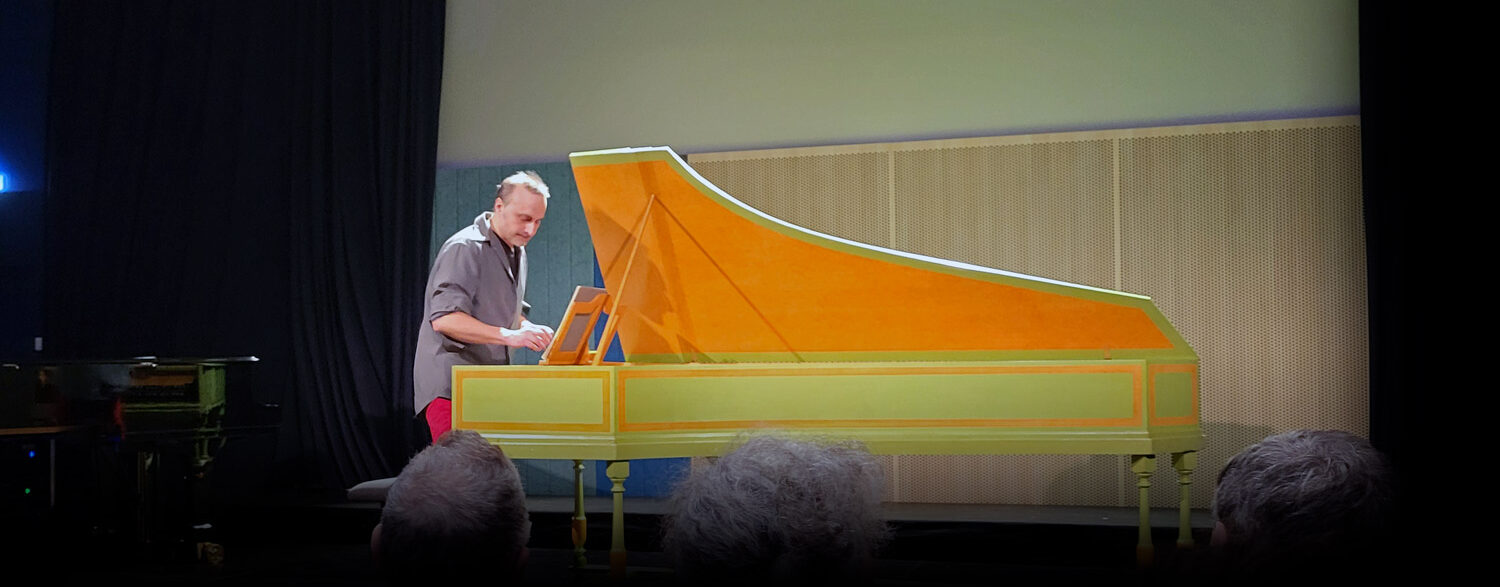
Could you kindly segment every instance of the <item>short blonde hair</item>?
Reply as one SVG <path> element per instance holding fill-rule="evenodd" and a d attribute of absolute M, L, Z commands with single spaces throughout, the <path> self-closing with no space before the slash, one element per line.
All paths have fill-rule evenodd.
<path fill-rule="evenodd" d="M 543 197 L 545 202 L 550 196 L 549 189 L 540 176 L 534 171 L 528 170 L 514 173 L 497 185 L 496 197 L 503 202 L 509 202 L 511 194 L 519 187 L 523 187 Z"/>

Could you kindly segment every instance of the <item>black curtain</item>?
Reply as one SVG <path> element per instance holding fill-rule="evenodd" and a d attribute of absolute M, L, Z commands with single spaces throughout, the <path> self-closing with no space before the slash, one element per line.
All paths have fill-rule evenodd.
<path fill-rule="evenodd" d="M 56 8 L 49 110 L 44 330 L 50 358 L 256 355 L 255 390 L 231 389 L 283 407 L 277 461 L 307 487 L 332 490 L 399 471 L 414 444 L 410 372 L 428 256 L 445 6 L 429 0 L 300 0 L 221 2 L 155 0 L 113 3 L 58 2 Z"/>
<path fill-rule="evenodd" d="M 1369 294 L 1371 442 L 1394 461 L 1403 498 L 1395 526 L 1412 553 L 1408 560 L 1430 560 L 1427 550 L 1438 543 L 1421 537 L 1452 534 L 1447 527 L 1464 517 L 1418 515 L 1420 507 L 1441 502 L 1434 471 L 1453 470 L 1446 461 L 1461 453 L 1450 449 L 1469 445 L 1463 435 L 1485 428 L 1448 409 L 1474 391 L 1480 365 L 1468 358 L 1461 341 L 1472 338 L 1478 323 L 1448 300 L 1444 291 L 1469 291 L 1450 261 L 1485 247 L 1456 241 L 1485 231 L 1466 230 L 1464 217 L 1475 192 L 1473 185 L 1457 185 L 1474 167 L 1446 146 L 1460 143 L 1440 130 L 1464 128 L 1434 122 L 1434 113 L 1453 110 L 1450 73 L 1432 65 L 1453 59 L 1452 27 L 1434 22 L 1437 12 L 1393 3 L 1362 1 L 1359 6 L 1361 112 L 1365 230 Z M 1432 42 L 1440 30 L 1446 39 Z"/>
<path fill-rule="evenodd" d="M 1380 2 L 1360 2 L 1360 63 L 1364 198 L 1370 322 L 1371 400 L 1371 441 L 1405 471 L 1415 464 L 1417 431 L 1420 390 L 1432 383 L 1439 369 L 1413 368 L 1412 357 L 1421 355 L 1431 338 L 1421 323 L 1431 318 L 1413 309 L 1411 304 L 1428 296 L 1420 290 L 1437 281 L 1419 273 L 1413 261 L 1433 258 L 1417 247 L 1431 241 L 1431 219 L 1423 218 L 1424 210 L 1441 206 L 1420 204 L 1413 194 L 1444 193 L 1433 189 L 1425 154 L 1434 151 L 1414 124 L 1419 109 L 1412 98 L 1430 86 L 1414 73 L 1429 69 L 1429 60 L 1419 59 L 1417 33 L 1424 30 L 1410 10 Z"/>

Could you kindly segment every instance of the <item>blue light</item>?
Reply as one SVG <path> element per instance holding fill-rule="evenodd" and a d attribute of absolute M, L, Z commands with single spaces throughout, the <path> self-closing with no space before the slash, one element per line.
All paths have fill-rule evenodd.
<path fill-rule="evenodd" d="M 30 450 L 27 454 L 28 458 L 35 458 L 36 454 L 34 450 Z"/>
<path fill-rule="evenodd" d="M 2 173 L 0 173 L 0 192 L 4 192 L 6 183 L 6 176 Z"/>

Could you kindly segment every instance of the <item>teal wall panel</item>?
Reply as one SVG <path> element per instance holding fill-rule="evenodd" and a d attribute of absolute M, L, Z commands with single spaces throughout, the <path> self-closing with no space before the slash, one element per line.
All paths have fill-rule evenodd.
<path fill-rule="evenodd" d="M 455 224 L 458 215 L 456 194 L 458 193 L 457 178 L 458 169 L 439 169 L 436 174 L 430 241 L 429 266 L 441 244 L 458 228 Z"/>
<path fill-rule="evenodd" d="M 529 266 L 527 301 L 532 305 L 531 321 L 556 328 L 575 286 L 593 284 L 595 271 L 592 246 L 569 162 L 563 161 L 530 164 L 438 169 L 436 176 L 429 264 L 449 236 L 471 223 L 474 217 L 492 207 L 496 184 L 516 171 L 535 170 L 548 185 L 551 193 L 547 214 L 537 235 L 527 247 Z M 527 460 L 517 462 L 528 496 L 567 496 L 573 493 L 572 461 L 552 460 Z M 585 493 L 591 495 L 600 491 L 595 470 L 603 471 L 603 462 L 587 461 L 584 476 Z M 540 353 L 523 349 L 512 353 L 515 364 L 536 364 Z M 650 474 L 631 477 L 643 489 L 664 486 L 664 481 Z"/>
<path fill-rule="evenodd" d="M 571 460 L 526 459 L 516 461 L 525 493 L 530 496 L 573 496 L 574 482 Z M 585 495 L 596 495 L 600 490 L 595 470 L 603 471 L 604 461 L 591 461 L 586 461 L 582 477 Z M 608 493 L 609 483 L 606 479 L 603 488 Z"/>
<path fill-rule="evenodd" d="M 532 306 L 530 321 L 556 327 L 575 286 L 593 284 L 593 253 L 570 164 L 559 162 L 444 169 L 438 170 L 434 197 L 432 233 L 429 256 L 429 264 L 444 241 L 455 232 L 470 224 L 477 215 L 491 208 L 497 183 L 516 171 L 535 170 L 549 186 L 551 193 L 547 214 L 537 235 L 527 247 L 529 266 L 527 300 Z M 536 364 L 540 353 L 522 349 L 512 354 L 516 364 Z"/>

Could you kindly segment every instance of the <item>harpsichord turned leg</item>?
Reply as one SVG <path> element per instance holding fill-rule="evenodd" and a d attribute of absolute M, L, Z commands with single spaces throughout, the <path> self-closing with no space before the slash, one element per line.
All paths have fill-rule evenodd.
<path fill-rule="evenodd" d="M 583 461 L 575 459 L 573 463 L 574 480 L 575 484 L 574 509 L 571 521 L 571 536 L 575 555 L 574 568 L 581 569 L 585 568 L 587 564 L 585 547 L 587 531 L 587 525 L 584 507 L 584 487 L 582 474 L 584 469 Z"/>
<path fill-rule="evenodd" d="M 1139 512 L 1137 556 L 1138 564 L 1143 567 L 1149 565 L 1152 560 L 1154 553 L 1150 532 L 1151 528 L 1149 516 L 1150 510 L 1149 494 L 1150 480 L 1155 468 L 1155 455 L 1133 455 L 1131 459 L 1131 469 L 1137 479 Z"/>
<path fill-rule="evenodd" d="M 606 474 L 612 483 L 611 489 L 613 501 L 612 534 L 610 556 L 610 575 L 613 580 L 624 580 L 626 575 L 626 558 L 624 512 L 623 504 L 624 482 L 629 474 L 629 461 L 611 461 L 607 463 Z"/>
<path fill-rule="evenodd" d="M 1194 546 L 1190 524 L 1190 515 L 1191 475 L 1196 466 L 1198 454 L 1195 450 L 1172 454 L 1172 463 L 1179 476 L 1180 501 L 1179 506 L 1179 533 L 1177 544 L 1178 548 L 1190 548 Z"/>

